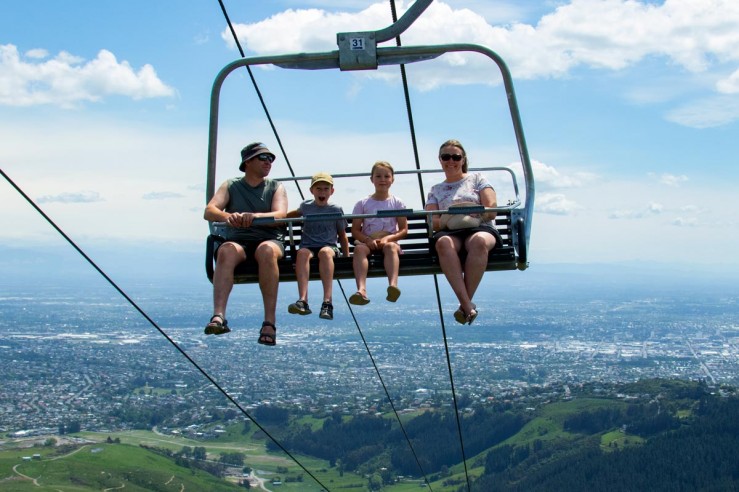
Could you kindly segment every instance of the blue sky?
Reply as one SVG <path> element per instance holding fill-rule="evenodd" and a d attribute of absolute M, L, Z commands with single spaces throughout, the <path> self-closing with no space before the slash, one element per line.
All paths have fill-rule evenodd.
<path fill-rule="evenodd" d="M 511 69 L 538 186 L 531 247 L 531 264 L 629 262 L 737 269 L 739 244 L 739 200 L 734 193 L 739 174 L 739 2 L 732 0 L 654 1 L 591 0 L 541 1 L 436 0 L 401 38 L 404 45 L 462 42 L 485 45 L 500 54 Z M 83 248 L 132 269 L 149 248 L 175 258 L 201 252 L 207 232 L 203 212 L 210 89 L 217 72 L 239 57 L 217 0 L 164 2 L 133 0 L 120 2 L 29 0 L 0 4 L 0 166 Z M 367 171 L 375 159 L 389 160 L 398 170 L 415 168 L 398 68 L 384 68 L 376 72 L 311 72 L 255 67 L 253 71 L 296 174 Z M 458 137 L 465 145 L 472 165 L 520 167 L 503 93 L 491 63 L 479 57 L 448 56 L 407 67 L 422 168 L 437 168 L 436 152 L 441 141 Z M 387 0 L 223 1 L 248 56 L 335 50 L 337 32 L 380 29 L 392 23 Z M 224 84 L 219 135 L 218 183 L 238 173 L 238 150 L 256 139 L 279 149 L 245 72 L 239 71 Z M 66 248 L 59 236 L 5 183 L 1 183 L 0 246 L 27 249 Z M 372 189 L 368 180 L 348 180 L 337 183 L 336 201 L 346 209 Z M 416 209 L 421 204 L 416 182 L 398 180 L 394 191 Z M 273 167 L 273 178 L 290 175 L 282 154 Z M 503 198 L 510 195 L 509 183 L 493 181 Z M 300 197 L 290 189 L 291 209 Z M 397 1 L 400 14 L 412 3 Z"/>

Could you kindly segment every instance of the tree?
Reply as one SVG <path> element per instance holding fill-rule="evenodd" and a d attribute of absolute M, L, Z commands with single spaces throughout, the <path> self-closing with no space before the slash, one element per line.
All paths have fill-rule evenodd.
<path fill-rule="evenodd" d="M 380 490 L 382 489 L 383 485 L 382 477 L 378 474 L 374 474 L 369 477 L 368 482 L 368 486 L 369 490 L 373 491 Z"/>
<path fill-rule="evenodd" d="M 207 452 L 205 447 L 200 447 L 196 446 L 194 449 L 193 454 L 193 459 L 198 460 L 204 461 L 207 457 Z"/>
<path fill-rule="evenodd" d="M 237 466 L 244 466 L 245 454 L 237 452 L 233 452 L 231 453 L 222 453 L 221 455 L 220 462 L 226 465 Z"/>

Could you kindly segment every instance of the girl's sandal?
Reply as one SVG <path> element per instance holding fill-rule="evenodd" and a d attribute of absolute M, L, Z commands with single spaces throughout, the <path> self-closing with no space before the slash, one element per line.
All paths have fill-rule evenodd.
<path fill-rule="evenodd" d="M 351 295 L 349 299 L 349 303 L 355 305 L 365 305 L 369 303 L 370 302 L 369 298 L 365 295 L 364 295 L 359 291 L 357 291 L 357 292 Z"/>
<path fill-rule="evenodd" d="M 204 333 L 207 335 L 213 334 L 216 335 L 220 335 L 228 333 L 231 331 L 227 324 L 227 320 L 220 314 L 214 314 L 211 318 L 209 323 L 205 326 Z"/>

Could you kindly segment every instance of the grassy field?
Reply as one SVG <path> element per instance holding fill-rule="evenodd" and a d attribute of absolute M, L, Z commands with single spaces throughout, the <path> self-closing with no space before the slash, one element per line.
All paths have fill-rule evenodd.
<path fill-rule="evenodd" d="M 237 473 L 228 481 L 216 478 L 202 471 L 178 466 L 168 459 L 142 447 L 140 445 L 179 451 L 185 446 L 206 448 L 209 459 L 218 459 L 221 453 L 242 452 L 246 457 L 246 466 L 252 468 L 258 477 L 264 479 L 266 487 L 274 491 L 272 480 L 279 478 L 281 482 L 279 489 L 288 492 L 318 492 L 322 488 L 307 472 L 285 455 L 266 453 L 263 442 L 241 434 L 240 428 L 229 429 L 216 440 L 202 441 L 141 430 L 100 434 L 85 432 L 75 435 L 88 442 L 84 444 L 56 446 L 42 446 L 43 438 L 36 439 L 36 447 L 30 447 L 34 441 L 5 442 L 0 449 L 0 490 L 12 492 L 78 491 L 123 490 L 131 492 L 158 490 L 165 491 L 214 491 L 239 490 Z M 313 476 L 330 490 L 366 490 L 368 479 L 352 473 L 340 474 L 325 461 L 298 455 L 297 459 Z M 431 484 L 434 491 L 452 492 L 465 482 L 463 465 L 457 465 L 450 470 L 451 475 Z M 418 491 L 424 483 L 416 479 L 408 479 L 383 489 L 389 492 Z M 482 473 L 482 468 L 469 470 L 472 476 Z M 38 459 L 23 460 L 36 454 L 40 455 Z M 108 438 L 118 442 L 108 444 Z M 442 481 L 452 481 L 445 487 Z"/>
<path fill-rule="evenodd" d="M 242 470 L 234 467 L 227 480 L 217 478 L 200 470 L 178 466 L 172 460 L 145 448 L 157 448 L 179 453 L 183 447 L 205 447 L 208 460 L 216 461 L 225 453 L 242 453 L 245 457 L 245 463 L 270 490 L 310 492 L 322 490 L 321 483 L 329 490 L 367 490 L 368 479 L 353 473 L 340 474 L 337 468 L 331 468 L 326 461 L 300 455 L 294 455 L 300 465 L 283 453 L 267 453 L 264 442 L 254 428 L 245 433 L 243 424 L 236 424 L 223 429 L 218 438 L 202 440 L 161 432 L 140 430 L 108 433 L 80 433 L 76 435 L 84 444 L 57 446 L 43 446 L 45 439 L 0 443 L 0 491 L 65 491 L 116 490 L 125 485 L 125 492 L 151 490 L 171 491 L 237 490 Z M 563 423 L 568 416 L 578 412 L 622 405 L 618 400 L 579 399 L 546 405 L 521 431 L 501 444 L 524 445 L 539 440 L 576 440 L 579 436 L 563 431 Z M 450 468 L 447 476 L 430 484 L 433 490 L 441 492 L 454 492 L 465 485 L 465 471 L 463 463 Z M 613 450 L 641 443 L 639 439 L 616 430 L 600 437 L 603 450 Z M 467 457 L 467 471 L 472 479 L 483 473 L 485 452 L 480 455 Z M 425 484 L 418 480 L 408 479 L 382 489 L 389 492 L 404 492 L 418 489 Z M 304 416 L 291 425 L 307 425 L 314 429 L 322 426 L 323 420 Z M 271 483 L 277 479 L 282 483 L 277 490 Z M 38 453 L 38 458 L 24 459 Z"/>
<path fill-rule="evenodd" d="M 0 452 L 0 488 L 4 491 L 66 491 L 113 490 L 124 488 L 128 492 L 159 490 L 198 490 L 227 491 L 240 489 L 236 485 L 216 478 L 202 471 L 180 467 L 170 460 L 139 447 L 125 444 L 92 443 L 74 447 L 17 449 Z M 23 456 L 29 456 L 37 453 L 41 455 L 39 459 L 24 460 Z"/>

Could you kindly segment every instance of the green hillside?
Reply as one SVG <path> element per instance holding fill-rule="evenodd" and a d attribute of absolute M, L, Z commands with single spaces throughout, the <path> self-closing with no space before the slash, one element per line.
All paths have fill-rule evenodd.
<path fill-rule="evenodd" d="M 293 416 L 273 434 L 308 472 L 258 432 L 239 424 L 226 427 L 217 439 L 198 440 L 143 430 L 108 434 L 78 433 L 86 442 L 74 444 L 68 436 L 0 441 L 0 489 L 11 491 L 76 491 L 99 490 L 214 491 L 239 489 L 245 469 L 252 472 L 271 490 L 299 491 L 340 490 L 381 490 L 393 492 L 416 490 L 425 483 L 420 466 L 434 491 L 453 492 L 467 489 L 468 480 L 472 491 L 631 490 L 736 490 L 739 486 L 739 469 L 735 451 L 739 445 L 739 401 L 733 388 L 712 389 L 699 382 L 653 380 L 627 385 L 587 385 L 574 389 L 567 398 L 542 397 L 534 392 L 518 401 L 468 408 L 461 416 L 466 463 L 461 462 L 461 448 L 454 415 L 446 411 L 428 411 L 404 421 L 404 429 L 415 450 L 415 457 L 394 418 L 367 416 Z"/>
<path fill-rule="evenodd" d="M 118 444 L 97 443 L 79 446 L 67 446 L 51 448 L 31 448 L 34 454 L 40 454 L 40 458 L 23 460 L 23 456 L 29 456 L 26 449 L 0 452 L 0 472 L 3 476 L 0 487 L 4 491 L 79 491 L 124 489 L 128 492 L 197 490 L 224 491 L 239 489 L 236 485 L 225 481 L 205 472 L 176 465 L 173 461 L 137 446 Z M 32 479 L 23 478 L 20 474 Z"/>

